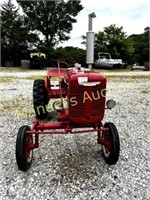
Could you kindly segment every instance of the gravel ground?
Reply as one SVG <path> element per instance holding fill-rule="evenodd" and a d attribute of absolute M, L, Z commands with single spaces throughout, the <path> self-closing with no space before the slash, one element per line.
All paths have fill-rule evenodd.
<path fill-rule="evenodd" d="M 100 147 L 97 144 L 97 135 L 92 133 L 75 135 L 68 134 L 66 135 L 45 135 L 40 137 L 40 148 L 34 151 L 34 159 L 31 169 L 25 173 L 18 170 L 15 158 L 15 144 L 18 128 L 24 124 L 31 125 L 34 119 L 34 115 L 32 105 L 32 89 L 33 81 L 25 77 L 44 75 L 46 71 L 16 72 L 13 70 L 9 71 L 3 69 L 0 73 L 0 86 L 0 157 L 1 161 L 0 166 L 0 199 L 3 200 L 61 200 L 138 200 L 150 200 L 150 132 L 150 72 L 112 72 L 105 73 L 108 77 L 108 91 L 107 98 L 113 98 L 117 103 L 116 107 L 110 111 L 106 110 L 104 122 L 109 121 L 113 122 L 117 126 L 120 136 L 121 149 L 119 161 L 115 166 L 108 166 L 103 160 Z"/>

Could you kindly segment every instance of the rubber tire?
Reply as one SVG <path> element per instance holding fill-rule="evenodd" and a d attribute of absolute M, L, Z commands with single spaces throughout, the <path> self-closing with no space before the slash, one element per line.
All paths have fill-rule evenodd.
<path fill-rule="evenodd" d="M 45 119 L 46 119 L 47 113 L 47 109 L 46 109 L 48 102 L 49 101 L 48 96 L 46 92 L 44 81 L 45 80 L 35 80 L 33 86 L 33 101 L 34 109 L 36 116 L 36 118 L 40 120 Z"/>
<path fill-rule="evenodd" d="M 20 128 L 18 132 L 16 143 L 16 159 L 19 170 L 23 171 L 27 171 L 31 166 L 32 161 L 33 159 L 33 150 L 29 150 L 32 151 L 31 153 L 31 157 L 29 159 L 31 160 L 27 160 L 25 153 L 25 146 L 26 138 L 29 137 L 31 142 L 33 143 L 33 136 L 31 134 L 27 134 L 26 132 L 27 130 L 31 130 L 29 126 L 24 126 L 20 127 Z"/>
<path fill-rule="evenodd" d="M 106 156 L 104 151 L 105 147 L 106 146 L 102 145 L 102 154 L 105 160 L 108 165 L 113 165 L 117 163 L 115 162 L 117 162 L 119 158 L 120 148 L 120 143 L 119 136 L 116 126 L 112 123 L 108 122 L 104 124 L 105 129 L 106 128 L 109 128 L 109 133 L 111 145 L 110 152 L 108 153 L 111 153 L 107 156 Z M 106 133 L 102 132 L 102 138 L 104 138 L 105 134 Z"/>

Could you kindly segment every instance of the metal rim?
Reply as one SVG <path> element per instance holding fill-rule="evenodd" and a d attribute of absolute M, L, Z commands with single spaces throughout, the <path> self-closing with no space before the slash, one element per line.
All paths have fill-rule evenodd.
<path fill-rule="evenodd" d="M 32 159 L 33 155 L 33 148 L 32 150 L 31 146 L 33 142 L 32 137 L 30 135 L 26 135 L 25 142 L 25 157 L 27 162 L 30 163 Z"/>
<path fill-rule="evenodd" d="M 102 145 L 102 149 L 104 154 L 104 156 L 108 158 L 111 152 L 111 138 L 109 132 L 109 131 L 108 131 L 104 133 L 103 131 L 102 135 L 102 139 L 104 143 L 104 145 Z"/>

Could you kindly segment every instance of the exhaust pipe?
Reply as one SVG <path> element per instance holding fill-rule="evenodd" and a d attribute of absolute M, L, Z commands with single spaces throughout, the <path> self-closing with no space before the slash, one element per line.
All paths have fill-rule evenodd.
<path fill-rule="evenodd" d="M 86 64 L 88 64 L 88 68 L 91 70 L 92 69 L 92 65 L 94 62 L 94 32 L 92 30 L 92 18 L 95 18 L 96 16 L 96 15 L 93 11 L 92 13 L 87 16 L 89 16 L 89 20 L 88 31 L 86 34 L 86 39 L 87 37 L 86 42 Z"/>

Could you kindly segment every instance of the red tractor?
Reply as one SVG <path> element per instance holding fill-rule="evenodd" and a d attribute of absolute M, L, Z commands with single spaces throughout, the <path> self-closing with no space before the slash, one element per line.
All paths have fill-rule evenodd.
<path fill-rule="evenodd" d="M 119 155 L 120 146 L 118 132 L 114 124 L 109 122 L 108 122 L 103 125 L 102 121 L 104 117 L 104 113 L 105 109 L 110 109 L 115 106 L 115 102 L 112 100 L 108 100 L 106 103 L 106 78 L 103 74 L 88 70 L 76 65 L 76 66 L 72 68 L 67 70 L 58 68 L 48 71 L 47 75 L 44 80 L 35 80 L 33 88 L 33 99 L 34 107 L 37 119 L 45 119 L 49 110 L 47 106 L 50 99 L 54 99 L 58 98 L 58 100 L 54 101 L 53 106 L 60 113 L 58 117 L 58 122 L 42 122 L 38 120 L 34 121 L 32 128 L 28 126 L 22 126 L 19 130 L 16 143 L 16 156 L 17 162 L 19 169 L 25 171 L 29 169 L 32 161 L 33 153 L 33 149 L 39 147 L 39 134 L 66 134 L 70 133 L 73 134 L 89 132 L 97 132 L 97 142 L 102 145 L 102 153 L 107 164 L 111 165 L 116 163 L 118 159 Z M 51 79 L 54 77 L 59 77 L 59 81 L 58 85 L 53 85 Z M 66 98 L 68 106 L 65 109 L 63 98 Z M 84 128 L 79 131 L 74 130 L 77 128 Z"/>
<path fill-rule="evenodd" d="M 68 69 L 61 69 L 60 66 L 62 62 L 58 62 L 58 69 L 52 69 L 48 71 L 47 75 L 44 80 L 35 80 L 33 87 L 33 102 L 37 120 L 36 118 L 31 129 L 29 126 L 23 126 L 19 129 L 16 142 L 16 157 L 18 168 L 23 171 L 27 171 L 30 167 L 32 162 L 33 154 L 33 150 L 39 147 L 39 134 L 76 134 L 88 132 L 90 133 L 95 132 L 97 133 L 97 140 L 98 144 L 102 145 L 102 153 L 105 160 L 107 164 L 112 165 L 117 162 L 119 157 L 120 145 L 118 132 L 116 127 L 113 123 L 109 122 L 103 124 L 104 113 L 105 109 L 112 109 L 115 105 L 115 101 L 111 100 L 106 101 L 106 78 L 103 74 L 95 72 L 87 68 L 83 68 L 78 64 L 71 68 L 67 63 Z M 48 103 L 50 100 L 54 102 L 53 105 L 54 109 L 59 112 L 57 122 L 49 122 L 41 121 L 47 117 L 48 111 Z M 58 77 L 59 79 L 57 84 L 54 78 Z M 92 63 L 91 60 L 91 56 L 88 63 Z M 64 98 L 67 103 L 64 106 Z M 91 31 L 90 33 L 90 38 L 92 38 Z"/>

